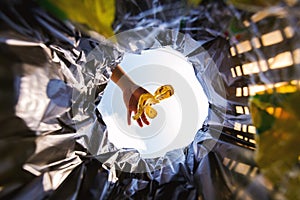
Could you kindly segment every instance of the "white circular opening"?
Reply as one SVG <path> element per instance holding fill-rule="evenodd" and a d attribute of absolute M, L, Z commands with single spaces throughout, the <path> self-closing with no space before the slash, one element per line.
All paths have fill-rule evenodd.
<path fill-rule="evenodd" d="M 104 92 L 103 97 L 98 107 L 107 126 L 108 132 L 108 140 L 118 148 L 133 148 L 139 151 L 143 158 L 152 158 L 164 156 L 166 152 L 186 146 L 192 142 L 196 133 L 202 126 L 208 112 L 208 102 L 203 90 L 194 73 L 193 67 L 182 54 L 170 48 L 160 48 L 152 50 L 145 50 L 140 55 L 128 53 L 125 54 L 123 60 L 120 64 L 129 76 L 137 83 L 152 93 L 161 85 L 169 84 L 172 85 L 175 91 L 174 95 L 169 98 L 162 101 L 154 106 L 158 113 L 157 117 L 151 120 L 149 126 L 139 127 L 133 119 L 131 126 L 127 125 L 127 113 L 125 105 L 123 101 L 122 92 L 114 82 L 109 82 Z"/>

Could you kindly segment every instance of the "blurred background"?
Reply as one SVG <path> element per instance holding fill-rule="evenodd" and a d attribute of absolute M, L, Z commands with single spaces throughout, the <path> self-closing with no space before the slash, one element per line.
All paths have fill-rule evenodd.
<path fill-rule="evenodd" d="M 225 0 L 221 1 L 205 0 L 145 0 L 116 0 L 112 1 L 94 0 L 65 1 L 45 0 L 1 0 L 0 5 L 0 128 L 0 199 L 197 199 L 300 199 L 299 143 L 300 123 L 299 65 L 300 61 L 299 22 L 299 2 L 295 0 L 269 1 Z M 143 49 L 169 46 L 183 54 L 192 64 L 197 78 L 203 87 L 208 99 L 209 107 L 207 118 L 195 135 L 194 141 L 185 148 L 172 151 L 161 158 L 143 159 L 135 149 L 117 149 L 107 138 L 107 129 L 97 108 L 113 69 L 122 59 L 125 51 L 140 53 Z M 132 30 L 136 36 L 127 38 L 127 44 L 121 40 L 123 48 L 119 48 L 117 35 Z M 142 46 L 139 42 L 150 36 L 152 42 Z M 141 167 L 146 170 L 142 174 L 135 171 Z M 172 160 L 175 154 L 180 159 Z"/>

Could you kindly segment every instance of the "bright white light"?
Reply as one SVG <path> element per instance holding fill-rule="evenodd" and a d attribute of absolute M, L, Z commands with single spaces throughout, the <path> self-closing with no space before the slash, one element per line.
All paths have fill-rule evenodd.
<path fill-rule="evenodd" d="M 137 83 L 152 93 L 161 85 L 170 84 L 175 88 L 175 94 L 171 97 L 154 106 L 158 113 L 157 117 L 150 121 L 151 125 L 140 128 L 134 120 L 131 126 L 127 126 L 127 117 L 126 108 L 123 101 L 121 90 L 111 81 L 108 84 L 100 104 L 98 107 L 108 128 L 108 139 L 118 148 L 132 148 L 137 149 L 143 158 L 152 158 L 162 156 L 167 152 L 176 149 L 184 147 L 192 142 L 196 133 L 202 126 L 203 122 L 207 116 L 208 110 L 208 101 L 198 80 L 196 79 L 192 65 L 188 62 L 186 58 L 178 52 L 169 48 L 159 48 L 161 49 L 143 51 L 141 55 L 127 53 L 120 64 L 132 79 Z"/>

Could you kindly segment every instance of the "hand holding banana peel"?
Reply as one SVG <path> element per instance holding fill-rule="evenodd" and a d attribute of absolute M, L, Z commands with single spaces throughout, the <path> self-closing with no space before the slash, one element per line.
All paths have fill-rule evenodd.
<path fill-rule="evenodd" d="M 158 103 L 162 100 L 168 98 L 174 94 L 174 88 L 170 85 L 165 85 L 161 86 L 157 89 L 153 95 L 151 94 L 145 89 L 136 84 L 125 72 L 120 65 L 117 65 L 112 74 L 111 79 L 122 90 L 123 94 L 123 98 L 125 105 L 127 109 L 127 119 L 128 125 L 131 125 L 131 120 L 132 118 L 137 122 L 140 127 L 143 127 L 143 124 L 149 125 L 150 123 L 145 115 L 152 119 L 157 116 L 157 111 L 153 108 L 151 106 Z M 133 112 L 135 116 L 131 117 Z"/>

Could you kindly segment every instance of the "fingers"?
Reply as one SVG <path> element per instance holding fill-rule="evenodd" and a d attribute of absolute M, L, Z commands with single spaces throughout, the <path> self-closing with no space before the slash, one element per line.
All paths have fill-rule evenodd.
<path fill-rule="evenodd" d="M 142 127 L 143 127 L 143 123 L 146 123 L 144 124 L 149 125 L 150 124 L 147 118 L 146 119 L 146 115 L 143 113 L 141 116 L 141 118 L 139 118 L 136 120 L 139 126 Z"/>
<path fill-rule="evenodd" d="M 142 113 L 141 118 L 139 118 L 136 120 L 139 126 L 142 127 L 143 127 L 143 122 L 147 125 L 149 125 L 150 124 L 146 117 L 144 113 Z M 128 114 L 127 119 L 128 121 L 128 125 L 131 125 L 131 112 L 133 111 L 129 111 Z M 136 111 L 133 112 L 136 114 Z"/>
<path fill-rule="evenodd" d="M 127 115 L 127 121 L 128 125 L 131 125 L 131 115 L 132 111 L 128 110 Z"/>
<path fill-rule="evenodd" d="M 150 124 L 144 112 L 143 114 L 142 112 L 141 119 L 146 125 L 149 125 Z"/>
<path fill-rule="evenodd" d="M 140 127 L 143 127 L 143 124 L 140 117 L 138 120 L 137 118 L 137 122 Z"/>

